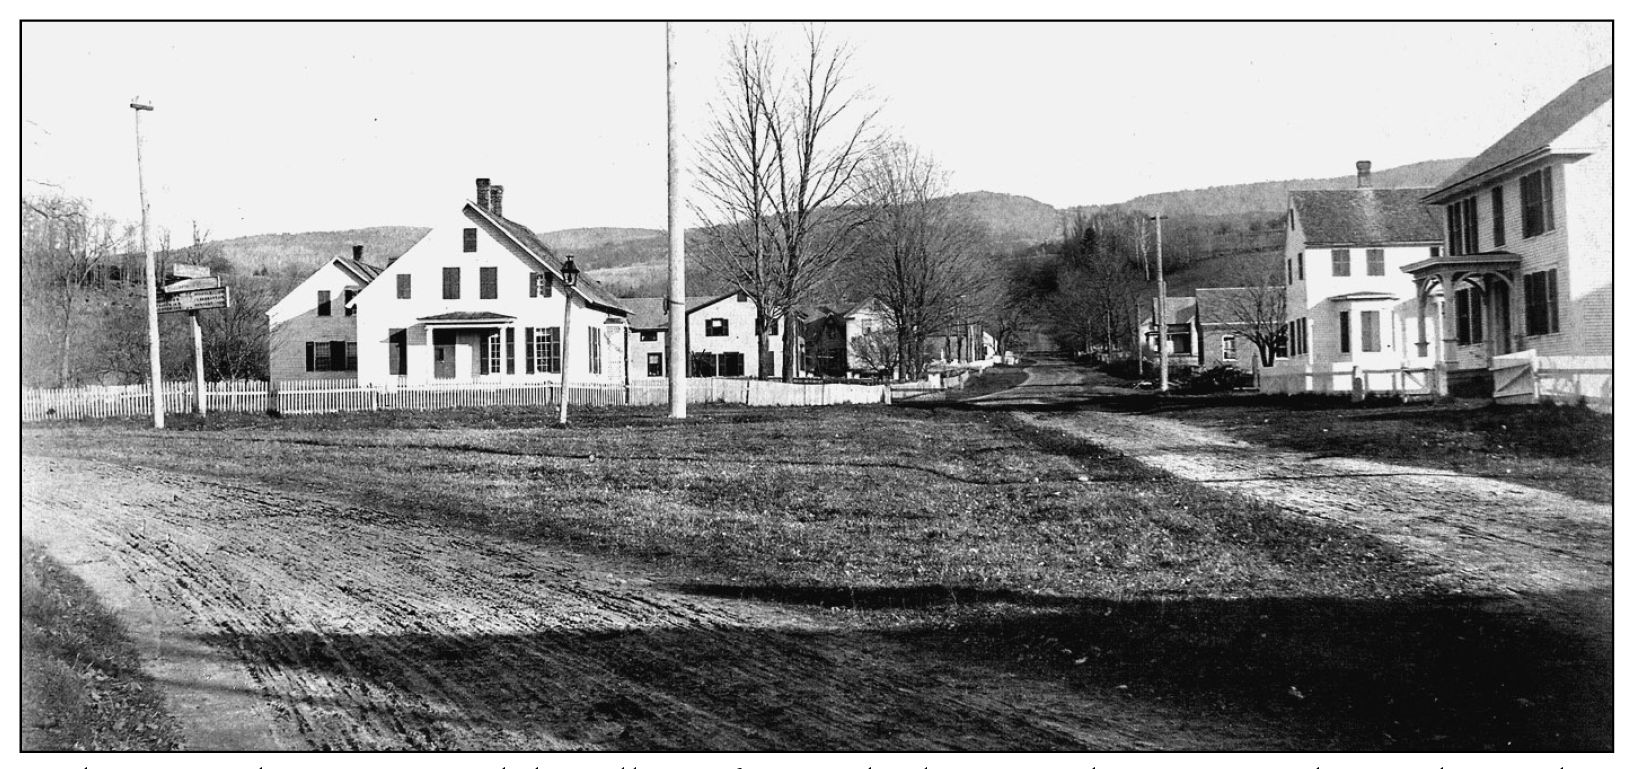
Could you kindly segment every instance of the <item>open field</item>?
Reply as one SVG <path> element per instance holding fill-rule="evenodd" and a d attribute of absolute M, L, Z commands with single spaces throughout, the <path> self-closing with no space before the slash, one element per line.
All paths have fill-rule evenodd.
<path fill-rule="evenodd" d="M 245 666 L 293 746 L 321 747 L 715 749 L 1049 749 L 1505 750 L 1609 748 L 1612 738 L 1611 639 L 1580 625 L 1586 617 L 1545 617 L 1504 599 L 1468 597 L 1437 588 L 1429 566 L 1382 539 L 1175 478 L 1013 415 L 946 408 L 837 407 L 825 409 L 702 409 L 685 425 L 648 410 L 583 411 L 569 430 L 547 429 L 539 411 L 505 410 L 184 419 L 160 434 L 130 422 L 25 429 L 25 527 L 51 545 L 113 548 L 194 638 Z"/>

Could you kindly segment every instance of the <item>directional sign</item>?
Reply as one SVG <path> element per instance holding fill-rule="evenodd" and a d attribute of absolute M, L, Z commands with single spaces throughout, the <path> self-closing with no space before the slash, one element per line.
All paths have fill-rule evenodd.
<path fill-rule="evenodd" d="M 227 307 L 231 305 L 229 287 L 161 294 L 158 298 L 158 312 L 163 313 L 174 313 Z"/>
<path fill-rule="evenodd" d="M 210 276 L 210 270 L 209 266 L 176 263 L 169 265 L 168 273 L 173 276 L 180 278 L 203 278 Z"/>
<path fill-rule="evenodd" d="M 161 291 L 169 293 L 213 289 L 222 287 L 221 278 L 217 277 L 204 277 L 200 278 L 193 278 L 176 281 L 163 285 Z"/>

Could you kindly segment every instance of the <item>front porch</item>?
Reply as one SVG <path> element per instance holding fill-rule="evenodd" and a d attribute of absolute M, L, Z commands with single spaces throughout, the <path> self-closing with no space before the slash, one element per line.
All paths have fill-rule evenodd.
<path fill-rule="evenodd" d="M 1433 352 L 1435 371 L 1436 394 L 1469 397 L 1491 397 L 1493 390 L 1490 371 L 1495 358 L 1524 350 L 1526 338 L 1515 319 L 1514 296 L 1521 263 L 1520 255 L 1503 251 L 1431 258 L 1402 268 L 1415 282 L 1420 336 L 1415 345 L 1420 357 Z M 1423 333 L 1426 319 L 1433 310 L 1441 338 L 1430 341 Z M 1430 350 L 1431 341 L 1438 343 Z"/>
<path fill-rule="evenodd" d="M 418 325 L 398 332 L 389 338 L 390 375 L 392 383 L 401 385 L 446 384 L 494 384 L 555 381 L 560 375 L 564 357 L 559 327 L 521 328 L 516 317 L 490 312 L 453 312 L 417 318 Z"/>

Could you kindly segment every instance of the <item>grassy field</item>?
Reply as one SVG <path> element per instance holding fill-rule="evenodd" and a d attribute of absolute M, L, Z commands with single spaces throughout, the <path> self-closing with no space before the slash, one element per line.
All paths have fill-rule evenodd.
<path fill-rule="evenodd" d="M 161 433 L 134 421 L 24 428 L 27 454 L 85 458 L 268 485 L 367 507 L 643 563 L 675 589 L 825 610 L 861 630 L 1075 687 L 1121 692 L 1209 717 L 1271 719 L 1294 733 L 1295 745 L 1340 749 L 1516 749 L 1611 744 L 1610 651 L 1585 635 L 1515 612 L 1502 603 L 1432 595 L 1422 573 L 1390 545 L 1351 530 L 1297 518 L 1225 493 L 1155 474 L 1138 463 L 1002 414 L 960 409 L 865 406 L 804 409 L 695 408 L 682 424 L 657 409 L 579 410 L 567 430 L 548 427 L 549 415 L 525 409 L 361 413 L 270 418 L 249 415 L 179 416 Z"/>
<path fill-rule="evenodd" d="M 1499 478 L 1596 502 L 1612 503 L 1614 488 L 1615 431 L 1613 417 L 1583 408 L 1552 405 L 1502 406 L 1471 401 L 1402 404 L 1390 399 L 1370 399 L 1358 405 L 1336 396 L 1225 395 L 1185 396 L 1145 394 L 1110 400 L 1105 407 L 1151 414 L 1214 426 L 1250 442 L 1326 456 L 1357 457 Z"/>
<path fill-rule="evenodd" d="M 28 751 L 142 751 L 175 749 L 181 745 L 176 725 L 165 709 L 157 687 L 140 669 L 135 648 L 116 620 L 105 611 L 85 584 L 27 540 L 22 541 L 21 606 L 22 749 Z"/>

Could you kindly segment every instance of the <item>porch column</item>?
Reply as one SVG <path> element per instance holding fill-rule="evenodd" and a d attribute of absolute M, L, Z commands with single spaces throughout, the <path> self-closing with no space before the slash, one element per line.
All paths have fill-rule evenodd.
<path fill-rule="evenodd" d="M 1429 294 L 1429 285 L 1427 280 L 1419 280 L 1415 286 L 1418 294 L 1417 335 L 1416 349 L 1418 358 L 1428 356 L 1427 321 Z"/>
<path fill-rule="evenodd" d="M 434 378 L 434 362 L 435 358 L 434 337 L 434 328 L 430 325 L 424 325 L 425 341 L 422 354 L 417 356 L 418 362 L 416 367 L 419 382 L 431 383 Z"/>

